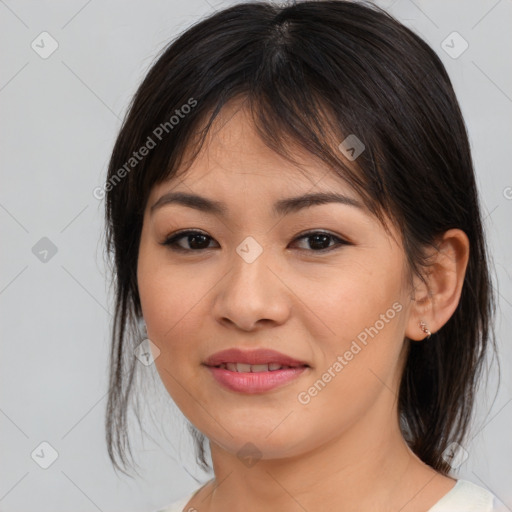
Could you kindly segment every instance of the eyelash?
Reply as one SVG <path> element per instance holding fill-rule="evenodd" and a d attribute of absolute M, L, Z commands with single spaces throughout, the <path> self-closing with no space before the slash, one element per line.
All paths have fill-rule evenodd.
<path fill-rule="evenodd" d="M 185 253 L 195 252 L 197 253 L 210 249 L 212 248 L 196 249 L 187 249 L 177 245 L 178 241 L 189 236 L 198 235 L 202 235 L 212 240 L 213 238 L 200 231 L 190 230 L 183 231 L 173 234 L 166 238 L 162 245 L 167 246 L 173 251 Z M 311 252 L 323 254 L 339 248 L 344 245 L 352 245 L 350 242 L 330 233 L 321 231 L 311 231 L 301 235 L 293 240 L 293 242 L 314 236 L 315 235 L 324 235 L 338 242 L 333 246 L 319 250 L 307 249 L 300 249 Z"/>

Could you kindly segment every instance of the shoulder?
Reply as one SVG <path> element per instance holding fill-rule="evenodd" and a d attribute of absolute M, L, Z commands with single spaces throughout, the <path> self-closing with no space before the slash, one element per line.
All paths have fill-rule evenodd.
<path fill-rule="evenodd" d="M 469 481 L 459 479 L 454 487 L 430 509 L 426 512 L 492 512 L 497 511 L 496 507 L 496 501 L 494 495 L 486 489 Z M 169 505 L 154 512 L 189 512 L 184 510 L 184 508 L 190 500 L 202 488 L 198 488 L 185 496 Z M 195 511 L 193 508 L 190 512 Z"/>
<path fill-rule="evenodd" d="M 193 512 L 196 510 L 192 507 L 184 511 L 185 506 L 186 506 L 192 497 L 196 494 L 210 482 L 196 489 L 185 496 L 163 508 L 161 508 L 152 512 Z"/>
<path fill-rule="evenodd" d="M 454 487 L 430 509 L 426 512 L 491 512 L 495 511 L 496 502 L 493 494 L 485 488 L 466 480 L 459 479 Z"/>
<path fill-rule="evenodd" d="M 169 505 L 154 512 L 183 512 L 184 508 L 195 493 L 197 491 L 194 491 L 188 495 L 174 502 Z"/>

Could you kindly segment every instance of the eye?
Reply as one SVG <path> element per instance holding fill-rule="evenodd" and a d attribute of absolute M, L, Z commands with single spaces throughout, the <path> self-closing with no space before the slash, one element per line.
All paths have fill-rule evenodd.
<path fill-rule="evenodd" d="M 199 231 L 190 230 L 184 231 L 172 235 L 165 240 L 162 245 L 170 246 L 172 250 L 184 252 L 198 251 L 208 249 L 208 244 L 204 242 L 214 239 Z M 185 238 L 186 238 L 190 244 L 189 247 L 184 247 L 178 244 L 178 242 Z"/>
<path fill-rule="evenodd" d="M 173 250 L 181 252 L 197 252 L 211 248 L 208 243 L 214 239 L 200 231 L 188 230 L 172 234 L 161 244 L 169 247 Z M 342 245 L 350 245 L 349 242 L 328 232 L 316 231 L 303 234 L 292 241 L 295 242 L 305 239 L 309 240 L 308 244 L 310 248 L 304 250 L 309 250 L 315 252 L 328 252 Z M 189 247 L 184 247 L 179 243 L 185 238 Z M 335 241 L 334 245 L 329 245 L 329 241 Z"/>
<path fill-rule="evenodd" d="M 314 252 L 328 252 L 337 248 L 342 245 L 350 245 L 349 242 L 339 237 L 327 232 L 319 231 L 311 231 L 313 232 L 306 233 L 295 239 L 294 241 L 297 241 L 305 239 L 309 239 L 308 245 L 312 248 L 314 248 Z M 334 245 L 329 246 L 329 241 L 335 240 Z"/>

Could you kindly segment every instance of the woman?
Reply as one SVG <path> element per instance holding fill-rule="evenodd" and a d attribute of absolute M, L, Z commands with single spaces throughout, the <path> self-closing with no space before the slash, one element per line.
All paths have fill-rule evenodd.
<path fill-rule="evenodd" d="M 135 96 L 114 148 L 105 185 L 108 247 L 114 259 L 116 298 L 106 439 L 112 461 L 126 463 L 126 411 L 134 375 L 141 364 L 132 354 L 141 348 L 137 322 L 144 322 L 153 360 L 165 388 L 191 424 L 197 443 L 199 462 L 207 469 L 204 442 L 207 438 L 215 476 L 206 485 L 163 510 L 218 510 L 316 510 L 432 512 L 463 510 L 492 511 L 494 497 L 487 489 L 450 475 L 463 461 L 476 388 L 488 346 L 493 340 L 494 303 L 479 204 L 466 130 L 451 83 L 439 58 L 419 37 L 377 7 L 343 1 L 315 1 L 280 7 L 264 3 L 245 3 L 220 11 L 190 28 L 168 47 L 148 73 Z"/>

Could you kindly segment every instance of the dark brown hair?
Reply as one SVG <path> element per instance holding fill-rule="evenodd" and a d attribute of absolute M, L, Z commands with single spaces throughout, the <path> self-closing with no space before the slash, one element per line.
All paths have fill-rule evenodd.
<path fill-rule="evenodd" d="M 260 137 L 270 148 L 292 160 L 290 140 L 322 160 L 363 198 L 366 205 L 381 222 L 388 216 L 399 228 L 410 271 L 420 276 L 427 265 L 424 249 L 435 244 L 436 236 L 451 228 L 461 228 L 470 240 L 470 255 L 459 305 L 447 323 L 427 341 L 416 344 L 408 339 L 408 354 L 399 392 L 400 423 L 405 440 L 420 459 L 445 475 L 451 468 L 442 453 L 453 441 L 463 445 L 469 430 L 475 397 L 489 341 L 496 347 L 493 322 L 495 302 L 467 131 L 448 74 L 435 52 L 419 37 L 379 7 L 350 1 L 306 1 L 280 7 L 263 2 L 246 2 L 221 10 L 195 24 L 170 43 L 152 66 L 134 96 L 113 149 L 105 189 L 107 251 L 112 257 L 115 304 L 110 365 L 110 383 L 106 416 L 106 434 L 110 459 L 118 469 L 117 457 L 126 468 L 126 448 L 131 454 L 127 431 L 127 410 L 138 364 L 133 354 L 141 339 L 136 323 L 142 318 L 136 274 L 142 219 L 149 193 L 154 185 L 174 176 L 188 147 L 197 155 L 215 117 L 227 102 L 240 96 L 251 113 Z M 353 133 L 366 148 L 350 166 L 337 145 Z M 196 441 L 198 462 L 207 470 L 203 435 L 189 425 Z M 144 146 L 149 149 L 135 159 L 134 153 Z"/>

